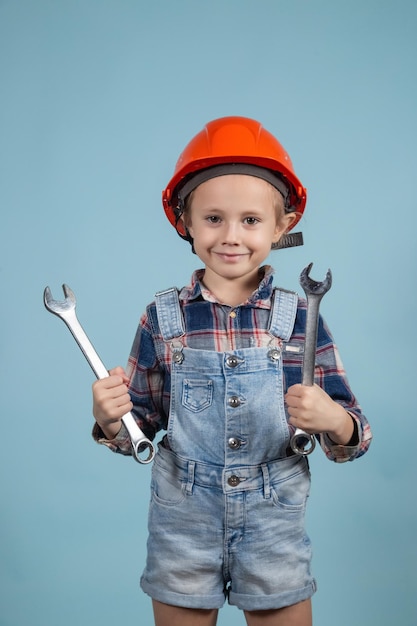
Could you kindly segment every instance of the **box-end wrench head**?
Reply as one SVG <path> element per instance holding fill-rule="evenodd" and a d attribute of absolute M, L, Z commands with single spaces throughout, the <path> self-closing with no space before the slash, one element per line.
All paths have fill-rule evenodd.
<path fill-rule="evenodd" d="M 77 343 L 97 378 L 101 379 L 109 376 L 108 372 L 80 324 L 76 315 L 76 299 L 74 294 L 67 284 L 63 284 L 63 290 L 65 299 L 60 301 L 53 299 L 50 288 L 46 287 L 44 291 L 44 304 L 47 310 L 60 318 L 64 321 Z M 132 453 L 135 460 L 142 464 L 148 463 L 152 461 L 155 455 L 155 449 L 153 444 L 144 434 L 138 426 L 132 414 L 129 412 L 122 417 L 122 421 L 128 433 L 132 447 Z M 147 456 L 142 457 L 142 453 L 147 453 Z"/>
<path fill-rule="evenodd" d="M 300 274 L 299 282 L 305 293 L 307 301 L 307 306 L 304 353 L 302 372 L 302 384 L 310 386 L 314 385 L 314 377 L 318 327 L 320 302 L 322 298 L 329 290 L 332 284 L 332 275 L 330 269 L 327 271 L 325 279 L 319 282 L 312 279 L 309 274 L 314 263 L 310 263 Z M 291 438 L 290 444 L 293 451 L 298 454 L 303 455 L 308 455 L 314 450 L 316 443 L 314 435 L 309 434 L 298 428 L 297 428 Z"/>

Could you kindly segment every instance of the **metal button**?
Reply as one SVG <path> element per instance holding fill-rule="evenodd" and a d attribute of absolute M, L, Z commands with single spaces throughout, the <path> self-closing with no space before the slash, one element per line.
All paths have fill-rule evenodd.
<path fill-rule="evenodd" d="M 281 356 L 281 352 L 280 349 L 276 348 L 272 348 L 268 353 L 269 358 L 274 361 L 278 361 L 279 360 Z"/>
<path fill-rule="evenodd" d="M 241 446 L 242 442 L 238 439 L 234 437 L 230 437 L 228 441 L 228 444 L 231 449 L 239 449 Z"/>
<path fill-rule="evenodd" d="M 178 351 L 174 351 L 172 357 L 174 362 L 178 364 L 180 364 L 183 362 L 184 358 L 182 352 Z"/>
<path fill-rule="evenodd" d="M 236 312 L 232 310 L 229 315 L 232 319 L 236 318 L 237 314 Z"/>
<path fill-rule="evenodd" d="M 229 486 L 234 487 L 238 486 L 239 485 L 241 481 L 239 477 L 235 475 L 231 475 L 233 476 L 230 476 L 227 482 L 228 482 Z"/>
<path fill-rule="evenodd" d="M 228 403 L 230 407 L 235 408 L 239 407 L 241 403 L 241 402 L 238 396 L 232 396 L 228 399 Z"/>
<path fill-rule="evenodd" d="M 226 359 L 226 363 L 228 367 L 235 368 L 239 363 L 239 361 L 237 357 L 235 356 L 228 356 Z"/>

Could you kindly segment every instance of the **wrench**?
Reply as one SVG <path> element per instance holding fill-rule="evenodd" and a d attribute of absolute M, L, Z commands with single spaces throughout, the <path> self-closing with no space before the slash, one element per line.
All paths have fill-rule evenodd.
<path fill-rule="evenodd" d="M 305 293 L 307 301 L 307 306 L 304 353 L 302 373 L 302 384 L 310 386 L 314 385 L 314 377 L 316 353 L 320 302 L 325 293 L 331 288 L 332 280 L 332 275 L 330 269 L 328 270 L 324 281 L 320 282 L 315 281 L 308 275 L 314 263 L 311 263 L 301 272 L 299 282 Z M 298 454 L 303 455 L 308 455 L 315 449 L 316 442 L 314 435 L 308 434 L 299 428 L 297 428 L 291 438 L 290 444 L 293 451 Z"/>
<path fill-rule="evenodd" d="M 76 315 L 76 299 L 74 294 L 67 284 L 62 285 L 65 298 L 63 301 L 53 300 L 49 286 L 44 289 L 44 304 L 47 310 L 61 318 L 65 323 L 69 329 L 97 378 L 102 379 L 109 376 L 108 372 L 87 336 L 79 322 Z M 122 421 L 128 433 L 131 443 L 133 456 L 138 463 L 146 464 L 152 461 L 155 455 L 155 449 L 153 444 L 144 434 L 138 426 L 132 414 L 129 412 L 122 417 Z M 139 455 L 147 449 L 148 455 L 145 459 Z"/>

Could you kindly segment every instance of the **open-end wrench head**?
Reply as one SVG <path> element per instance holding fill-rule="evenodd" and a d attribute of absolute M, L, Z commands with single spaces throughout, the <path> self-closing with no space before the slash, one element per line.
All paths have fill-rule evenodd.
<path fill-rule="evenodd" d="M 52 296 L 49 286 L 46 287 L 44 291 L 44 304 L 47 310 L 54 314 L 58 314 L 66 312 L 75 309 L 76 305 L 76 300 L 75 296 L 73 292 L 68 285 L 64 284 L 62 286 L 65 298 L 64 300 L 55 300 Z"/>
<path fill-rule="evenodd" d="M 300 275 L 299 281 L 301 286 L 306 294 L 307 295 L 320 295 L 322 296 L 330 290 L 332 283 L 332 276 L 330 268 L 327 272 L 325 279 L 321 282 L 313 280 L 309 275 L 310 272 L 313 265 L 311 262 L 308 266 L 303 269 Z"/>

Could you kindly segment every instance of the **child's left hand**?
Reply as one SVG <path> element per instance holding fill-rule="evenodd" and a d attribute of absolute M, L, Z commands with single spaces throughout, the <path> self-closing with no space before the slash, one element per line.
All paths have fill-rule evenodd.
<path fill-rule="evenodd" d="M 289 423 L 295 427 L 303 430 L 308 433 L 312 434 L 327 433 L 332 440 L 337 444 L 346 445 L 352 437 L 354 429 L 353 417 L 339 404 L 333 400 L 322 388 L 317 385 L 310 386 L 299 384 L 295 384 L 288 389 L 285 398 L 290 416 Z"/>

